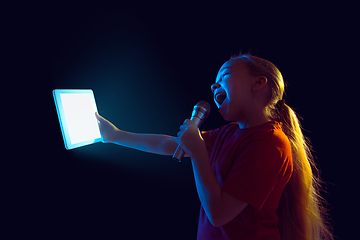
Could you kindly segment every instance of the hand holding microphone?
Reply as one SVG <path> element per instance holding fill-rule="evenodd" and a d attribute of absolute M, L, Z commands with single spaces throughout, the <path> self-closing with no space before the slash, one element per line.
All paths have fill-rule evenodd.
<path fill-rule="evenodd" d="M 190 117 L 191 122 L 187 121 L 184 122 L 184 125 L 181 126 L 179 134 L 183 135 L 181 134 L 190 127 L 192 126 L 192 123 L 196 125 L 199 129 L 201 125 L 208 116 L 210 112 L 210 104 L 204 101 L 200 101 L 194 106 L 191 118 Z M 185 151 L 181 148 L 179 144 L 173 156 L 173 159 L 179 162 L 181 162 L 182 157 L 185 155 Z M 182 137 L 180 136 L 178 135 L 178 137 Z"/>

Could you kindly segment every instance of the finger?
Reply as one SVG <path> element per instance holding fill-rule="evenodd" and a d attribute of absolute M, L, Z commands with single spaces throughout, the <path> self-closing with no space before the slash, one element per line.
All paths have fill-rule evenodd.
<path fill-rule="evenodd" d="M 180 138 L 181 138 L 181 137 L 183 133 L 184 132 L 180 131 L 177 133 L 177 137 Z"/>
<path fill-rule="evenodd" d="M 95 112 L 95 116 L 100 123 L 103 122 L 107 122 L 107 120 L 105 118 L 98 114 L 98 112 Z"/>
<path fill-rule="evenodd" d="M 189 119 L 185 119 L 184 123 L 182 124 L 187 125 L 191 125 L 193 122 Z"/>
<path fill-rule="evenodd" d="M 180 127 L 180 131 L 184 131 L 187 130 L 188 126 L 184 125 L 181 125 Z"/>
<path fill-rule="evenodd" d="M 95 112 L 95 116 L 99 121 L 102 120 L 102 116 L 99 115 L 98 112 Z"/>
<path fill-rule="evenodd" d="M 191 126 L 191 125 L 195 125 L 194 121 L 189 119 L 187 119 L 184 121 L 184 125 Z"/>

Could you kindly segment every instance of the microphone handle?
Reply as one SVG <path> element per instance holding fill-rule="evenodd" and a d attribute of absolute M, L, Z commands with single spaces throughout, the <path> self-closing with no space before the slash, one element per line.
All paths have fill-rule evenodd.
<path fill-rule="evenodd" d="M 181 159 L 184 157 L 185 153 L 185 152 L 180 146 L 179 144 L 172 158 L 176 161 L 181 162 Z M 192 121 L 193 121 L 198 128 L 200 127 L 203 121 L 199 118 L 195 116 L 193 116 L 189 119 Z"/>

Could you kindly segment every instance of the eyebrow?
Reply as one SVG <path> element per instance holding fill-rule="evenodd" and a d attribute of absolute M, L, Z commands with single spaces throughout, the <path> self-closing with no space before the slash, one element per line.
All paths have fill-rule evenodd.
<path fill-rule="evenodd" d="M 226 69 L 230 69 L 232 67 L 226 67 L 224 68 L 220 71 L 224 71 Z"/>

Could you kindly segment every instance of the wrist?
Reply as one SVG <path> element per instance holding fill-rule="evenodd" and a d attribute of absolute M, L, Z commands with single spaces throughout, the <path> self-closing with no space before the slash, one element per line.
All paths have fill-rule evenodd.
<path fill-rule="evenodd" d="M 199 142 L 199 144 L 195 145 L 197 146 L 193 148 L 194 150 L 188 152 L 188 153 L 190 157 L 193 161 L 200 161 L 204 159 L 207 160 L 209 159 L 207 150 L 205 142 L 203 140 Z"/>
<path fill-rule="evenodd" d="M 107 137 L 106 141 L 103 142 L 108 143 L 117 143 L 121 142 L 121 140 L 122 136 L 121 138 L 122 133 L 121 132 L 123 131 L 116 129 Z"/>

